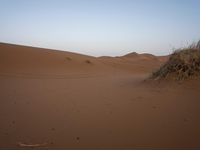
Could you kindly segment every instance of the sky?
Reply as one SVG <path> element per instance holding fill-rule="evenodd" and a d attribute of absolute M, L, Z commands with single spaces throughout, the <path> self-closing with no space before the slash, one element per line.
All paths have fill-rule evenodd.
<path fill-rule="evenodd" d="M 120 56 L 131 52 L 146 53 L 151 53 L 157 55 L 165 55 L 171 53 L 174 49 L 183 47 L 200 39 L 200 1 L 198 0 L 0 0 L 0 42 L 1 42 L 32 46 L 63 50 L 89 55 L 96 56 L 108 55 L 111 56 Z"/>

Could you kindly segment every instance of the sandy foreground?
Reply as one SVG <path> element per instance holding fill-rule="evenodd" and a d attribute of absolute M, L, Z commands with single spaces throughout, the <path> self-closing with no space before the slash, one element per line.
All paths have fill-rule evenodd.
<path fill-rule="evenodd" d="M 0 44 L 0 150 L 24 150 L 28 149 L 49 150 L 196 150 L 200 149 L 200 81 L 199 79 L 182 82 L 157 82 L 143 81 L 167 59 L 164 57 L 157 57 L 147 54 L 139 55 L 134 53 L 119 57 L 102 57 L 98 58 L 67 52 L 5 44 Z"/>

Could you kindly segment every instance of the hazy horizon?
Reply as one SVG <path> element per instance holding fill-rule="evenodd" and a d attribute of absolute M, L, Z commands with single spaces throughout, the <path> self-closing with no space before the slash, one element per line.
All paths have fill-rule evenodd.
<path fill-rule="evenodd" d="M 198 0 L 178 0 L 174 1 L 154 0 L 149 1 L 139 0 L 104 0 L 100 1 L 78 0 L 69 1 L 59 0 L 55 1 L 47 0 L 41 1 L 37 0 L 33 1 L 17 0 L 1 0 L 0 11 L 1 24 L 0 33 L 0 42 L 55 49 L 64 50 L 94 56 L 103 56 L 101 55 L 114 56 L 123 55 L 130 52 L 145 53 L 150 53 L 156 55 L 165 55 L 171 53 L 173 48 L 179 48 L 187 45 L 200 39 L 200 21 L 199 17 L 200 11 L 199 7 L 200 3 Z"/>

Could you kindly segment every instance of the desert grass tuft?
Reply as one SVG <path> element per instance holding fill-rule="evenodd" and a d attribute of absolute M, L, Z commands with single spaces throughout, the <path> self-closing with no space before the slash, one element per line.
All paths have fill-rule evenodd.
<path fill-rule="evenodd" d="M 89 60 L 85 60 L 85 63 L 90 64 L 91 64 L 93 63 Z"/>
<path fill-rule="evenodd" d="M 200 76 L 200 40 L 199 42 L 191 44 L 189 47 L 181 49 L 176 50 L 170 57 L 168 61 L 160 67 L 157 71 L 153 72 L 151 78 L 154 79 L 164 79 L 169 78 L 177 80 L 182 80 L 194 77 Z"/>

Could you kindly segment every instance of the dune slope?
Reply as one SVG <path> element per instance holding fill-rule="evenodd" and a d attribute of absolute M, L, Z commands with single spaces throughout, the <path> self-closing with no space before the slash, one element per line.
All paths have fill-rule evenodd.
<path fill-rule="evenodd" d="M 124 56 L 115 58 L 109 57 L 104 57 L 98 58 L 72 53 L 6 44 L 0 44 L 0 145 L 0 149 L 19 149 L 64 150 L 68 149 L 73 150 L 134 150 L 178 150 L 199 149 L 200 129 L 200 102 L 199 100 L 200 80 L 190 80 L 182 83 L 170 82 L 166 83 L 144 82 L 144 79 L 150 74 L 153 69 L 158 68 L 161 64 L 160 60 L 151 56 L 150 58 L 134 58 L 130 56 Z"/>

